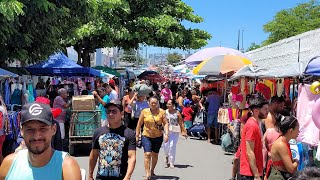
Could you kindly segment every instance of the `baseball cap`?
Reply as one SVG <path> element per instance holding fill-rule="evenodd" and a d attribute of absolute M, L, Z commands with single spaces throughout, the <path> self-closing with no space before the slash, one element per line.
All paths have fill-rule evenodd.
<path fill-rule="evenodd" d="M 112 79 L 109 80 L 109 85 L 114 86 L 115 86 L 115 81 Z"/>
<path fill-rule="evenodd" d="M 189 104 L 191 104 L 192 101 L 188 100 L 190 99 L 185 99 L 183 103 L 184 105 L 185 106 Z"/>
<path fill-rule="evenodd" d="M 50 100 L 48 98 L 44 97 L 37 97 L 35 101 L 36 102 L 45 104 L 50 105 Z M 57 118 L 62 112 L 63 111 L 59 108 L 51 108 L 51 111 L 53 115 L 53 118 Z"/>
<path fill-rule="evenodd" d="M 123 111 L 123 107 L 121 103 L 121 101 L 117 100 L 112 100 L 111 102 L 106 104 L 104 107 L 107 109 L 111 106 L 115 106 L 121 111 Z"/>
<path fill-rule="evenodd" d="M 22 106 L 21 115 L 21 125 L 29 121 L 36 120 L 40 121 L 47 124 L 48 125 L 52 125 L 53 123 L 53 114 L 52 114 L 50 106 L 46 104 L 35 102 L 33 103 L 29 103 Z"/>

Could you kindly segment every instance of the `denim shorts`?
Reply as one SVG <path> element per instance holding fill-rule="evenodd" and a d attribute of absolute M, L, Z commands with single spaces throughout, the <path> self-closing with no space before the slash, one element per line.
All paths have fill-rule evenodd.
<path fill-rule="evenodd" d="M 141 142 L 144 149 L 144 152 L 150 152 L 159 153 L 163 140 L 163 136 L 155 138 L 151 138 L 144 136 L 141 137 Z"/>
<path fill-rule="evenodd" d="M 208 114 L 207 117 L 207 127 L 211 127 L 214 126 L 214 128 L 218 128 L 218 123 L 217 118 L 218 114 L 216 113 L 212 113 L 214 114 Z"/>

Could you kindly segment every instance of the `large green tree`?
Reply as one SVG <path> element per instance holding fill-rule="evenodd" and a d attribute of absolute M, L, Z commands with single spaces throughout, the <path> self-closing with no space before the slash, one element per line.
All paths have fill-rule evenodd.
<path fill-rule="evenodd" d="M 182 21 L 188 21 L 196 23 L 203 22 L 202 18 L 194 14 L 192 8 L 179 0 L 86 0 L 82 1 L 72 0 L 61 0 L 57 1 L 51 0 L 0 0 L 0 61 L 11 61 L 16 59 L 28 62 L 35 62 L 45 59 L 51 54 L 59 50 L 64 50 L 66 47 L 73 46 L 78 53 L 78 63 L 86 66 L 90 66 L 90 53 L 94 52 L 96 48 L 107 47 L 118 47 L 126 49 L 138 48 L 139 44 L 143 44 L 163 47 L 187 49 L 196 49 L 206 45 L 208 39 L 212 37 L 207 32 L 197 29 L 193 29 L 187 28 L 182 25 Z"/>
<path fill-rule="evenodd" d="M 247 52 L 257 49 L 261 47 L 261 45 L 255 43 L 251 43 L 251 44 L 246 51 Z"/>
<path fill-rule="evenodd" d="M 263 45 L 267 45 L 289 37 L 297 35 L 302 33 L 308 31 L 320 28 L 320 6 L 318 2 L 314 0 L 307 3 L 302 3 L 295 7 L 290 9 L 282 10 L 274 16 L 273 20 L 264 25 L 264 31 L 270 34 L 267 40 L 263 42 Z"/>
<path fill-rule="evenodd" d="M 175 65 L 179 63 L 182 59 L 183 58 L 182 55 L 176 52 L 175 52 L 171 54 L 168 54 L 167 58 L 167 62 L 172 65 Z"/>
<path fill-rule="evenodd" d="M 144 60 L 138 52 L 134 49 L 127 49 L 129 50 L 125 50 L 123 56 L 119 59 L 124 62 L 135 63 L 139 63 L 139 64 L 143 63 Z"/>
<path fill-rule="evenodd" d="M 1 66 L 5 65 L 5 62 L 9 62 L 15 59 L 30 63 L 45 59 L 50 55 L 56 51 L 65 49 L 63 41 L 81 22 L 80 19 L 86 19 L 83 15 L 88 5 L 86 1 L 66 0 L 56 1 L 50 0 L 36 0 L 32 1 L 28 0 L 0 0 L 0 56 Z"/>
<path fill-rule="evenodd" d="M 182 25 L 182 21 L 189 21 L 195 23 L 199 23 L 204 20 L 193 13 L 193 9 L 180 0 L 96 0 L 95 7 L 95 13 L 89 17 L 93 18 L 87 23 L 78 28 L 74 33 L 71 40 L 69 40 L 69 44 L 74 46 L 79 55 L 77 62 L 85 66 L 89 66 L 90 58 L 89 54 L 95 51 L 95 49 L 102 47 L 110 47 L 117 46 L 125 49 L 136 48 L 142 43 L 149 45 L 161 47 L 188 49 L 197 49 L 207 44 L 207 40 L 212 36 L 203 30 L 187 28 Z"/>

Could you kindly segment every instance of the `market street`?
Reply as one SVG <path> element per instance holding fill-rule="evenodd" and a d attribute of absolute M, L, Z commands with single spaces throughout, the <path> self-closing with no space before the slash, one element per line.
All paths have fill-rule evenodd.
<path fill-rule="evenodd" d="M 158 176 L 152 179 L 163 180 L 220 180 L 226 180 L 231 177 L 232 161 L 233 155 L 225 155 L 220 146 L 216 145 L 209 144 L 204 140 L 189 139 L 185 140 L 184 138 L 180 136 L 177 146 L 176 169 L 170 169 L 164 168 L 164 153 L 162 148 L 160 151 L 159 160 L 155 172 Z M 132 180 L 141 180 L 144 174 L 143 155 L 143 150 L 138 148 L 137 155 L 137 161 L 135 170 L 133 175 Z M 88 176 L 88 157 L 86 156 L 84 157 L 78 157 L 76 158 L 81 168 L 85 169 Z"/>

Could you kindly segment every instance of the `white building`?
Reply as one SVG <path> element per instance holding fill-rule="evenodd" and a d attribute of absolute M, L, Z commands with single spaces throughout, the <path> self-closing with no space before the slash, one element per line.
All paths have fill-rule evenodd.
<path fill-rule="evenodd" d="M 118 59 L 122 52 L 122 50 L 118 50 L 117 46 L 112 48 L 101 48 L 96 50 L 96 52 L 91 54 L 91 61 L 90 63 L 91 67 L 98 66 L 119 67 Z M 77 62 L 78 59 L 78 55 L 76 51 L 75 51 L 73 47 L 68 47 L 70 48 L 67 48 L 68 57 L 72 60 L 76 62 Z"/>

